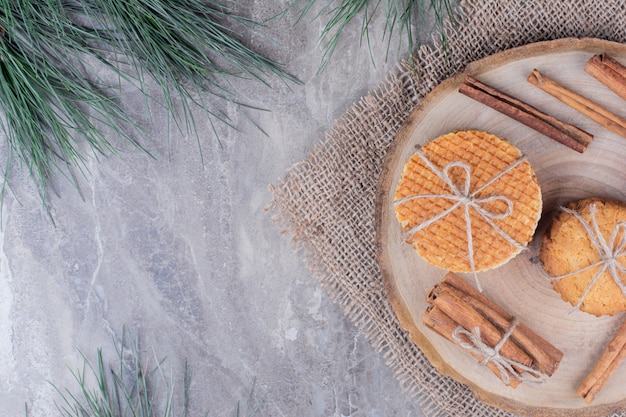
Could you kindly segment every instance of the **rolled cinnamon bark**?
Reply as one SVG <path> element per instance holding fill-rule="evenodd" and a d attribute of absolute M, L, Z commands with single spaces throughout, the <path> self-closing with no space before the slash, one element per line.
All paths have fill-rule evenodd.
<path fill-rule="evenodd" d="M 607 54 L 599 54 L 593 56 L 587 63 L 585 67 L 585 71 L 594 77 L 626 101 L 626 68 Z"/>
<path fill-rule="evenodd" d="M 544 91 L 584 115 L 590 118 L 603 127 L 621 136 L 626 138 L 626 120 L 618 115 L 611 112 L 589 99 L 565 87 L 554 80 L 541 73 L 537 69 L 533 69 L 527 78 L 528 82 Z"/>
<path fill-rule="evenodd" d="M 423 316 L 423 321 L 425 325 L 435 331 L 448 340 L 454 343 L 457 343 L 452 336 L 458 324 L 437 307 L 433 306 L 429 306 L 427 312 Z M 498 369 L 495 364 L 488 362 L 484 365 L 499 378 L 502 379 L 501 370 Z M 509 372 L 507 385 L 515 388 L 522 382 Z M 483 356 L 474 352 L 468 351 L 468 353 L 474 357 L 480 362 L 484 360 Z M 462 340 L 469 342 L 464 336 L 461 336 Z"/>
<path fill-rule="evenodd" d="M 624 322 L 609 343 L 598 361 L 592 370 L 578 388 L 577 393 L 584 399 L 586 403 L 591 403 L 597 394 L 603 387 L 622 362 L 626 356 L 626 320 Z"/>
<path fill-rule="evenodd" d="M 481 337 L 485 343 L 492 347 L 496 346 L 502 339 L 504 332 L 499 329 L 490 321 L 471 306 L 471 304 L 456 296 L 451 292 L 440 286 L 436 286 L 429 295 L 429 302 L 433 305 L 438 307 L 461 327 L 471 332 L 477 326 L 480 330 Z M 533 361 L 530 356 L 509 338 L 504 343 L 500 349 L 500 354 L 517 362 L 526 366 L 531 366 Z"/>
<path fill-rule="evenodd" d="M 533 362 L 539 371 L 550 376 L 556 371 L 563 356 L 562 352 L 536 333 L 523 323 L 519 323 L 513 331 L 510 337 L 516 343 L 533 358 Z M 475 289 L 469 284 L 454 273 L 447 273 L 442 280 L 441 286 L 449 286 L 452 291 L 459 291 L 465 298 L 466 302 L 497 326 L 503 333 L 508 331 L 514 319 L 512 315 Z"/>
<path fill-rule="evenodd" d="M 466 76 L 463 82 L 459 87 L 459 92 L 506 115 L 519 122 L 561 143 L 578 152 L 583 153 L 594 139 L 592 135 L 576 127 L 547 114 L 520 100 L 481 82 L 470 76 Z"/>
<path fill-rule="evenodd" d="M 509 378 L 504 378 L 497 366 L 488 362 L 484 364 L 503 380 L 518 381 L 517 383 L 509 383 L 513 388 L 518 385 L 523 371 L 520 367 L 525 366 L 538 371 L 545 376 L 551 376 L 556 370 L 563 356 L 563 353 L 522 323 L 518 323 L 513 316 L 463 280 L 458 275 L 449 272 L 440 283 L 432 288 L 427 297 L 429 305 L 423 317 L 424 324 L 454 343 L 460 343 L 452 336 L 459 327 L 471 332 L 475 328 L 479 329 L 482 342 L 491 347 L 501 344 L 498 354 L 518 364 L 513 366 L 518 375 L 508 374 Z M 482 361 L 484 357 L 469 350 L 467 351 Z M 505 333 L 507 338 L 503 341 Z M 466 341 L 464 336 L 461 340 Z"/>

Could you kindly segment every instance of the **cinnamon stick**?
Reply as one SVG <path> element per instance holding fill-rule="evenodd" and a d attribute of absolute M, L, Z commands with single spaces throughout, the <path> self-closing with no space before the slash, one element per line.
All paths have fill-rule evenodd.
<path fill-rule="evenodd" d="M 502 340 L 503 332 L 466 302 L 440 286 L 436 286 L 430 293 L 428 297 L 429 302 L 440 309 L 460 326 L 470 331 L 477 327 L 480 329 L 481 337 L 485 343 L 492 347 L 496 346 Z M 500 350 L 501 354 L 513 360 L 526 366 L 532 365 L 532 358 L 509 338 L 505 341 Z"/>
<path fill-rule="evenodd" d="M 426 314 L 423 315 L 423 321 L 425 325 L 435 331 L 448 340 L 454 343 L 456 343 L 452 336 L 453 333 L 458 326 L 458 324 L 437 307 L 432 305 L 428 307 Z M 501 372 L 493 362 L 487 362 L 485 366 L 494 373 L 497 377 L 502 378 Z M 516 388 L 521 382 L 520 380 L 515 378 L 510 372 L 507 385 Z M 482 362 L 484 358 L 482 355 L 469 351 L 467 352 L 480 362 Z M 469 342 L 465 337 L 461 336 L 465 342 Z"/>
<path fill-rule="evenodd" d="M 520 367 L 524 366 L 532 368 L 547 376 L 551 376 L 556 370 L 564 354 L 538 335 L 525 325 L 516 321 L 512 315 L 475 289 L 456 274 L 450 272 L 444 276 L 441 282 L 433 287 L 427 296 L 429 305 L 423 317 L 424 324 L 453 342 L 458 343 L 452 335 L 460 327 L 468 331 L 479 328 L 482 342 L 492 347 L 501 344 L 498 353 L 518 364 L 514 368 L 518 375 L 509 374 L 509 380 L 519 380 L 519 375 L 524 373 Z M 495 374 L 506 380 L 496 368 Z M 490 369 L 494 368 L 493 363 Z"/>
<path fill-rule="evenodd" d="M 532 358 L 532 362 L 540 372 L 550 376 L 555 372 L 562 358 L 563 353 L 551 345 L 522 323 L 519 323 L 513 330 L 509 338 Z M 480 300 L 453 287 L 449 283 L 442 282 L 439 287 L 450 292 L 460 298 L 495 325 L 503 334 L 511 328 L 514 317 L 507 313 L 501 314 L 495 309 L 490 306 L 491 303 L 485 303 Z"/>
<path fill-rule="evenodd" d="M 586 403 L 591 403 L 597 394 L 603 387 L 620 365 L 626 356 L 626 319 L 607 346 L 592 370 L 577 389 L 577 394 L 583 398 Z"/>
<path fill-rule="evenodd" d="M 536 333 L 523 323 L 519 323 L 510 337 L 532 356 L 538 368 L 541 372 L 550 376 L 555 372 L 563 356 L 564 353 Z M 440 285 L 447 285 L 468 295 L 471 304 L 479 311 L 499 326 L 504 331 L 508 330 L 514 319 L 512 315 L 483 294 L 476 290 L 471 285 L 454 273 L 448 272 L 444 277 Z"/>
<path fill-rule="evenodd" d="M 594 77 L 626 101 L 626 68 L 607 54 L 599 54 L 593 56 L 587 63 L 585 67 L 585 71 Z"/>
<path fill-rule="evenodd" d="M 561 143 L 578 152 L 583 153 L 594 139 L 592 135 L 576 127 L 544 113 L 524 102 L 483 83 L 470 76 L 467 76 L 459 88 L 459 92 L 506 115 L 523 124 Z"/>
<path fill-rule="evenodd" d="M 572 91 L 545 75 L 540 73 L 537 69 L 533 69 L 529 75 L 527 81 L 556 98 L 586 116 L 590 118 L 605 128 L 621 136 L 626 138 L 626 120 L 619 116 L 605 109 L 596 103 L 579 94 Z"/>

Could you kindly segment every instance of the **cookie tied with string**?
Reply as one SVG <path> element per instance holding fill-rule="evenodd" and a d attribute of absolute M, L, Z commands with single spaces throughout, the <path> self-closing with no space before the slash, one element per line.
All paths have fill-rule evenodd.
<path fill-rule="evenodd" d="M 453 132 L 439 137 L 421 147 L 407 162 L 396 190 L 394 206 L 397 219 L 406 233 L 406 239 L 427 262 L 435 266 L 455 272 L 475 272 L 487 270 L 504 264 L 524 249 L 532 238 L 540 218 L 542 207 L 541 191 L 534 172 L 530 164 L 518 149 L 505 140 L 484 131 L 468 130 Z"/>
<path fill-rule="evenodd" d="M 540 257 L 544 268 L 551 277 L 552 286 L 560 294 L 562 299 L 570 303 L 574 308 L 597 316 L 610 315 L 626 310 L 626 203 L 612 200 L 596 198 L 588 198 L 572 202 L 562 208 L 553 219 L 551 225 L 542 238 Z"/>

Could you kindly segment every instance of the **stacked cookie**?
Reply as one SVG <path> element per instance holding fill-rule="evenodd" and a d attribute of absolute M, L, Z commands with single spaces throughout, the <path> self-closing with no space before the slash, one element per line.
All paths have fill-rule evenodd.
<path fill-rule="evenodd" d="M 441 136 L 426 144 L 408 160 L 395 193 L 395 207 L 396 217 L 407 234 L 407 240 L 427 262 L 435 266 L 455 272 L 474 272 L 487 270 L 502 265 L 519 253 L 532 239 L 541 214 L 542 204 L 541 191 L 532 167 L 519 150 L 508 142 L 492 134 L 483 131 L 470 130 L 454 132 Z"/>
<path fill-rule="evenodd" d="M 596 316 L 611 315 L 626 310 L 626 288 L 622 280 L 626 275 L 626 235 L 626 203 L 596 198 L 589 198 L 570 203 L 555 216 L 549 230 L 543 235 L 540 257 L 545 269 L 553 278 L 552 285 L 555 290 L 560 293 L 562 298 L 576 308 Z"/>

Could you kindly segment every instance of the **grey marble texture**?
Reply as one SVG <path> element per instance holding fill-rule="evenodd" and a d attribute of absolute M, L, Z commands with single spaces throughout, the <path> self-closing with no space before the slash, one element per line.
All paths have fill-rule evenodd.
<path fill-rule="evenodd" d="M 286 175 L 287 168 L 304 158 L 351 104 L 377 86 L 394 67 L 403 51 L 394 38 L 389 61 L 385 62 L 387 43 L 382 38 L 384 18 L 377 16 L 371 40 L 375 66 L 366 46 L 359 46 L 360 20 L 347 28 L 338 50 L 323 74 L 315 75 L 322 55 L 317 44 L 324 20 L 313 12 L 296 24 L 296 12 L 269 23 L 267 28 L 250 37 L 247 41 L 287 67 L 304 85 L 286 84 L 274 79 L 272 89 L 243 79 L 234 83 L 248 103 L 270 110 L 226 108 L 239 130 L 219 127 L 220 143 L 211 135 L 203 112 L 196 112 L 204 163 L 200 159 L 196 138 L 167 128 L 167 114 L 155 106 L 152 126 L 143 111 L 142 96 L 130 88 L 124 92 L 124 105 L 137 111 L 136 118 L 144 121 L 149 132 L 141 139 L 156 159 L 126 145 L 121 156 L 90 160 L 78 194 L 64 178 L 56 178 L 48 196 L 53 225 L 41 205 L 34 185 L 24 170 L 16 169 L 11 176 L 11 190 L 4 199 L 0 242 L 0 416 L 23 416 L 26 403 L 32 416 L 54 416 L 59 398 L 52 384 L 79 393 L 71 373 L 82 365 L 81 351 L 92 361 L 101 346 L 107 359 L 115 358 L 112 340 L 119 341 L 124 327 L 138 336 L 149 357 L 166 358 L 164 367 L 178 379 L 186 359 L 192 371 L 191 399 L 193 415 L 234 416 L 237 401 L 245 401 L 253 384 L 253 402 L 260 404 L 255 416 L 393 416 L 414 417 L 423 415 L 413 399 L 403 392 L 382 358 L 323 291 L 289 241 L 265 211 L 272 199 L 268 186 Z M 246 1 L 241 6 L 255 19 L 265 19 L 288 6 L 288 0 Z"/>

